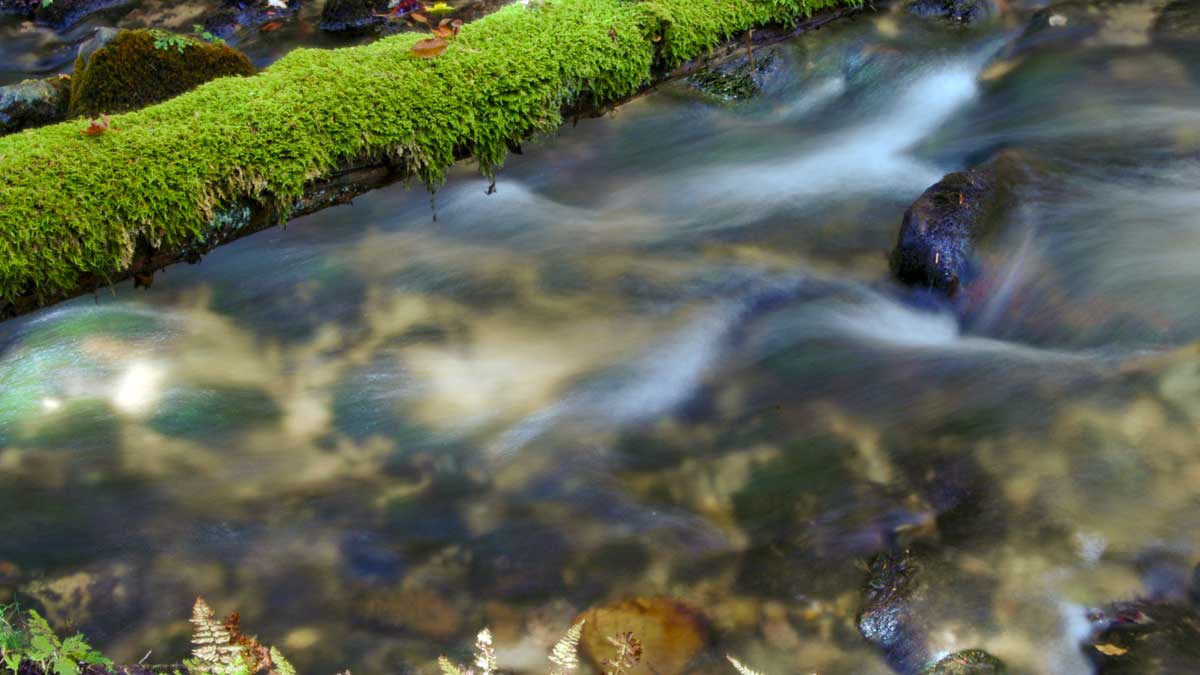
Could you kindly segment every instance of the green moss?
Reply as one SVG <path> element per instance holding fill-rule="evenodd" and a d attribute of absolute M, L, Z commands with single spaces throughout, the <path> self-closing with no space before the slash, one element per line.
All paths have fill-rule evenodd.
<path fill-rule="evenodd" d="M 121 32 L 112 41 L 86 58 L 81 55 L 76 62 L 71 91 L 70 116 L 96 117 L 102 113 L 118 113 L 143 108 L 190 91 L 199 85 L 220 77 L 253 74 L 255 69 L 243 54 L 227 46 L 207 43 L 193 38 L 143 30 Z M 168 48 L 161 48 L 163 40 L 173 40 Z"/>
<path fill-rule="evenodd" d="M 968 649 L 947 656 L 932 666 L 923 671 L 922 675 L 1003 675 L 1008 671 L 1002 662 L 984 651 L 975 649 Z"/>
<path fill-rule="evenodd" d="M 203 236 L 218 207 L 244 195 L 280 208 L 283 215 L 309 182 L 349 159 L 389 157 L 435 187 L 459 154 L 473 155 L 487 175 L 502 165 L 510 142 L 559 126 L 563 105 L 584 96 L 606 102 L 633 93 L 650 79 L 655 64 L 668 67 L 695 56 L 729 36 L 757 24 L 794 21 L 812 10 L 855 0 L 544 0 L 526 5 L 515 4 L 468 25 L 446 53 L 429 61 L 413 57 L 410 46 L 423 35 L 402 34 L 365 46 L 336 50 L 299 49 L 255 77 L 218 79 L 164 103 L 112 118 L 113 131 L 94 137 L 83 136 L 79 121 L 0 138 L 0 299 L 11 300 L 31 291 L 45 295 L 72 290 L 85 273 L 109 278 L 129 265 L 139 236 L 159 248 L 177 250 Z"/>

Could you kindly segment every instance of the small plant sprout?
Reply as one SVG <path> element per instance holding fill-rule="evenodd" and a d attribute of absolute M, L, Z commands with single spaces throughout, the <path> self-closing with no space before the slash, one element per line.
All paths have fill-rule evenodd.
<path fill-rule="evenodd" d="M 579 664 L 577 655 L 584 622 L 580 621 L 571 628 L 555 646 L 548 659 L 556 666 L 550 675 L 564 675 L 577 669 Z"/>
<path fill-rule="evenodd" d="M 225 44 L 225 40 L 217 35 L 205 29 L 204 25 L 198 24 L 193 24 L 193 31 L 196 37 L 206 42 L 213 44 Z"/>
<path fill-rule="evenodd" d="M 726 655 L 727 659 L 737 672 L 741 675 L 764 675 L 763 673 L 751 669 L 743 664 L 737 659 L 730 655 Z"/>
<path fill-rule="evenodd" d="M 104 657 L 90 646 L 82 635 L 77 634 L 61 640 L 45 619 L 35 611 L 31 610 L 25 615 L 23 625 L 19 625 L 20 613 L 15 605 L 0 606 L 0 666 L 13 673 L 24 672 L 21 664 L 28 664 L 46 675 L 78 675 L 82 666 L 96 664 L 112 667 L 112 661 Z"/>
<path fill-rule="evenodd" d="M 617 648 L 616 658 L 604 660 L 602 664 L 606 669 L 604 675 L 626 675 L 641 662 L 643 654 L 643 646 L 640 640 L 631 632 L 626 632 L 607 638 L 608 642 Z"/>
<path fill-rule="evenodd" d="M 162 50 L 177 49 L 180 54 L 184 53 L 190 43 L 185 37 L 164 32 L 156 31 L 154 45 L 156 49 Z"/>

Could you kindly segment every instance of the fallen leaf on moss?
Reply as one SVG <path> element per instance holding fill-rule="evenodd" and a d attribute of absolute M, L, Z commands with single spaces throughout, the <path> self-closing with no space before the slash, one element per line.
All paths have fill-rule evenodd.
<path fill-rule="evenodd" d="M 100 119 L 94 119 L 90 120 L 88 126 L 80 132 L 88 136 L 99 136 L 110 130 L 110 121 L 108 115 L 102 115 Z"/>
<path fill-rule="evenodd" d="M 448 39 L 457 36 L 463 24 L 462 20 L 456 20 L 444 19 L 436 26 L 431 27 L 431 30 L 435 36 L 445 39 Z"/>
<path fill-rule="evenodd" d="M 448 47 L 448 43 L 444 38 L 438 37 L 433 37 L 421 40 L 413 44 L 412 51 L 416 56 L 427 59 L 436 57 L 443 53 Z"/>

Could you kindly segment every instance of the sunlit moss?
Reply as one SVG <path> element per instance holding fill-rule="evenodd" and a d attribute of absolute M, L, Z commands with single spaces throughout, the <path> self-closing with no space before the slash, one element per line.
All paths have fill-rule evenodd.
<path fill-rule="evenodd" d="M 434 187 L 459 155 L 471 155 L 489 175 L 503 163 L 512 142 L 559 125 L 564 104 L 585 96 L 605 102 L 630 94 L 649 80 L 655 65 L 669 66 L 695 56 L 729 36 L 757 24 L 793 21 L 816 9 L 853 0 L 650 0 L 546 0 L 514 5 L 468 25 L 447 52 L 435 59 L 416 59 L 410 48 L 423 35 L 401 34 L 367 46 L 336 50 L 299 49 L 256 77 L 220 79 L 160 105 L 112 118 L 112 130 L 89 138 L 76 121 L 0 138 L 0 299 L 12 300 L 32 290 L 47 295 L 75 288 L 83 274 L 109 278 L 130 264 L 139 236 L 158 248 L 178 249 L 203 236 L 218 207 L 245 194 L 279 208 L 283 217 L 307 184 L 349 158 L 389 158 Z"/>

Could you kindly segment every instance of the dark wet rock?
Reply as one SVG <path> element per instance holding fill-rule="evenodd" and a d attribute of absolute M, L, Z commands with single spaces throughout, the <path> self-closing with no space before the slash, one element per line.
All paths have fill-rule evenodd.
<path fill-rule="evenodd" d="M 638 577 L 650 562 L 650 554 L 646 547 L 634 540 L 608 543 L 588 552 L 571 567 L 567 575 L 576 591 L 576 595 L 592 598 L 603 596 L 606 592 L 624 580 Z"/>
<path fill-rule="evenodd" d="M 31 19 L 38 23 L 60 30 L 64 30 L 77 24 L 92 14 L 108 9 L 128 4 L 129 0 L 54 0 L 46 4 L 41 0 L 0 0 L 0 13 L 20 16 Z"/>
<path fill-rule="evenodd" d="M 919 564 L 908 550 L 881 553 L 870 563 L 868 580 L 864 594 L 864 606 L 857 620 L 859 631 L 866 640 L 884 653 L 889 663 L 901 673 L 917 672 L 929 660 L 930 654 L 925 643 L 925 632 L 914 612 L 913 604 L 919 602 L 927 592 Z"/>
<path fill-rule="evenodd" d="M 563 571 L 568 561 L 568 546 L 566 541 L 556 530 L 531 523 L 518 523 L 501 527 L 477 539 L 472 545 L 472 559 L 470 575 L 472 586 L 480 595 L 508 600 L 520 600 L 550 597 L 561 592 L 564 586 Z"/>
<path fill-rule="evenodd" d="M 617 648 L 608 640 L 613 636 L 631 633 L 641 642 L 644 656 L 640 664 L 627 671 L 630 675 L 680 675 L 688 671 L 689 665 L 709 640 L 708 623 L 699 610 L 679 601 L 667 598 L 638 598 L 609 604 L 591 609 L 578 618 L 584 622 L 580 650 L 585 658 L 600 670 L 603 663 L 616 658 Z"/>
<path fill-rule="evenodd" d="M 66 119 L 70 92 L 69 80 L 61 78 L 50 78 L 42 80 L 27 80 L 17 84 L 0 87 L 0 135 L 57 122 Z"/>
<path fill-rule="evenodd" d="M 1183 45 L 1195 49 L 1200 47 L 1200 4 L 1192 0 L 1175 0 L 1163 8 L 1152 27 L 1152 36 L 1156 42 L 1171 45 Z"/>
<path fill-rule="evenodd" d="M 958 652 L 948 655 L 924 671 L 921 675 L 1003 675 L 1008 672 L 1005 666 L 1000 660 L 981 650 L 972 649 Z"/>
<path fill-rule="evenodd" d="M 857 620 L 860 634 L 880 651 L 894 670 L 902 674 L 916 674 L 931 666 L 932 655 L 960 647 L 946 642 L 946 636 L 955 632 L 946 628 L 953 625 L 990 626 L 996 622 L 990 608 L 996 585 L 995 579 L 960 567 L 954 553 L 920 544 L 905 548 L 880 553 L 870 562 L 862 608 Z"/>
<path fill-rule="evenodd" d="M 907 11 L 917 16 L 943 18 L 963 23 L 969 23 L 989 18 L 998 13 L 998 7 L 990 0 L 914 0 L 906 6 Z"/>
<path fill-rule="evenodd" d="M 1082 646 L 1084 654 L 1093 664 L 1098 675 L 1162 675 L 1200 672 L 1200 613 L 1194 605 L 1153 600 L 1117 603 L 1108 608 L 1095 618 L 1103 627 L 1092 635 Z"/>
<path fill-rule="evenodd" d="M 1003 496 L 994 477 L 986 471 L 972 454 L 960 451 L 956 443 L 947 448 L 918 448 L 898 455 L 893 462 L 903 474 L 907 483 L 932 510 L 937 539 L 941 544 L 958 546 L 973 544 L 993 545 L 1003 540 L 1007 527 Z"/>
<path fill-rule="evenodd" d="M 223 5 L 205 18 L 202 24 L 205 30 L 224 39 L 231 39 L 239 29 L 258 30 L 273 22 L 286 20 L 297 14 L 301 8 L 301 0 L 287 0 L 285 7 L 273 7 L 260 0 L 227 0 Z"/>
<path fill-rule="evenodd" d="M 157 31 L 135 30 L 120 32 L 107 43 L 88 54 L 83 52 L 77 59 L 72 85 L 70 112 L 72 116 L 97 116 L 102 113 L 118 113 L 137 109 L 169 99 L 219 77 L 251 75 L 256 71 L 244 55 L 225 45 L 208 43 L 191 37 L 174 36 L 182 41 L 182 47 L 159 48 L 155 43 L 169 35 Z"/>
<path fill-rule="evenodd" d="M 1187 67 L 1193 80 L 1200 81 L 1200 4 L 1194 0 L 1175 0 L 1164 7 L 1151 28 L 1151 35 L 1155 44 L 1176 53 Z"/>
<path fill-rule="evenodd" d="M 1012 203 L 1012 187 L 1024 171 L 1017 152 L 1007 151 L 979 167 L 950 174 L 924 192 L 905 214 L 890 262 L 893 275 L 901 283 L 953 296 L 980 274 L 975 245 L 991 236 Z"/>
<path fill-rule="evenodd" d="M 761 93 L 771 76 L 781 70 L 781 60 L 774 49 L 756 50 L 753 66 L 748 57 L 741 57 L 705 70 L 690 77 L 686 81 L 692 88 L 711 98 L 723 101 L 734 102 L 750 100 Z"/>
<path fill-rule="evenodd" d="M 361 31 L 384 23 L 388 20 L 381 15 L 396 11 L 401 14 L 419 9 L 420 5 L 414 0 L 400 0 L 398 5 L 393 6 L 392 0 L 328 0 L 322 11 L 320 26 L 322 30 L 333 32 Z"/>

